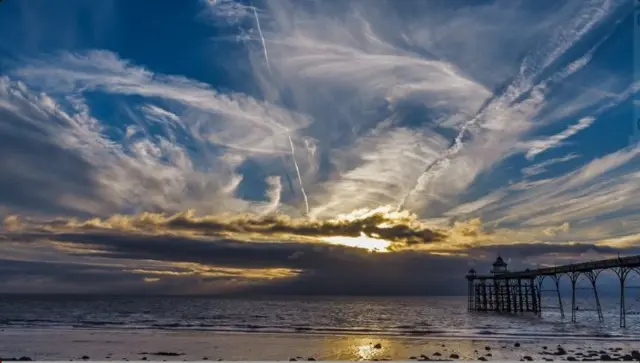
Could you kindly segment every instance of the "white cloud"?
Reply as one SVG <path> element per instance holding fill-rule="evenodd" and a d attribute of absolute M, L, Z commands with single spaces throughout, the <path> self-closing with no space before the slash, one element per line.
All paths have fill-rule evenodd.
<path fill-rule="evenodd" d="M 334 161 L 337 177 L 323 185 L 323 189 L 317 199 L 323 203 L 312 209 L 312 215 L 319 216 L 327 215 L 331 216 L 337 213 L 347 213 L 360 208 L 375 208 L 381 205 L 397 204 L 405 189 L 410 188 L 412 180 L 418 177 L 421 170 L 421 165 L 434 158 L 445 145 L 443 138 L 438 135 L 423 129 L 420 133 L 400 128 L 395 128 L 391 130 L 381 130 L 369 136 L 359 139 L 355 146 L 347 150 L 334 152 Z"/>
<path fill-rule="evenodd" d="M 59 147 L 68 150 L 91 166 L 91 177 L 96 183 L 102 199 L 86 201 L 73 194 L 59 197 L 59 203 L 90 209 L 92 213 L 108 213 L 105 203 L 124 210 L 147 209 L 180 210 L 190 207 L 196 208 L 200 211 L 246 210 L 253 205 L 232 197 L 241 180 L 234 169 L 248 157 L 273 159 L 290 153 L 288 134 L 294 133 L 295 142 L 303 145 L 309 139 L 295 138 L 295 130 L 308 124 L 309 120 L 304 116 L 239 94 L 225 95 L 217 93 L 207 85 L 180 77 L 155 74 L 120 59 L 115 54 L 103 51 L 93 51 L 85 54 L 67 54 L 45 61 L 35 61 L 15 70 L 13 74 L 34 87 L 48 92 L 52 97 L 44 95 L 36 99 L 25 86 L 5 78 L 6 98 L 19 91 L 22 98 L 35 98 L 29 105 L 38 115 L 37 119 L 19 116 L 38 127 L 50 131 L 50 136 Z M 69 113 L 52 98 L 70 94 L 80 95 L 91 90 L 114 95 L 139 95 L 150 101 L 140 108 L 140 113 L 129 111 L 132 124 L 127 127 L 123 141 L 113 140 L 104 135 L 105 125 L 90 115 L 89 107 L 76 96 L 75 104 L 81 111 Z M 153 123 L 161 124 L 163 132 L 153 134 L 147 131 Z M 150 102 L 158 98 L 168 103 L 168 110 Z M 50 122 L 52 117 L 66 121 L 54 129 Z M 16 100 L 9 99 L 15 113 L 25 113 L 24 107 L 16 109 Z M 187 150 L 195 147 L 198 153 L 195 157 Z M 311 170 L 307 161 L 300 166 Z M 23 170 L 34 166 L 24 165 Z"/>
<path fill-rule="evenodd" d="M 5 118 L 15 124 L 6 124 L 1 134 L 13 141 L 4 144 L 7 155 L 13 155 L 15 162 L 10 159 L 3 166 L 4 178 L 21 180 L 23 185 L 18 184 L 13 187 L 33 188 L 24 193 L 39 193 L 38 187 L 54 191 L 67 185 L 65 189 L 47 197 L 48 203 L 55 204 L 62 210 L 72 210 L 102 215 L 119 210 L 152 209 L 181 210 L 188 204 L 210 210 L 215 205 L 214 200 L 225 197 L 221 192 L 234 178 L 233 170 L 225 169 L 223 163 L 219 163 L 219 169 L 215 174 L 196 170 L 184 148 L 161 136 L 150 138 L 130 136 L 126 143 L 118 145 L 104 135 L 105 127 L 88 113 L 88 106 L 76 112 L 65 111 L 63 106 L 44 94 L 36 96 L 27 89 L 5 77 L 1 81 L 2 90 L 0 97 L 7 98 L 15 108 Z M 39 173 L 43 168 L 37 164 L 57 155 L 67 155 L 65 165 L 58 165 L 62 170 L 69 169 L 66 173 Z M 47 154 L 21 157 L 20 142 L 29 142 L 34 153 L 51 149 Z M 22 130 L 25 126 L 42 136 L 28 137 Z M 68 183 L 87 183 L 77 188 L 68 188 Z"/>
<path fill-rule="evenodd" d="M 456 207 L 445 213 L 445 215 L 450 216 L 459 216 L 473 213 L 499 201 L 507 194 L 502 191 L 495 192 L 497 193 L 492 193 L 474 201 L 456 206 Z"/>
<path fill-rule="evenodd" d="M 575 159 L 580 156 L 574 153 L 567 154 L 569 155 L 561 157 L 548 160 L 522 169 L 522 175 L 529 177 L 537 175 L 546 172 L 548 167 L 554 165 Z"/>
<path fill-rule="evenodd" d="M 232 0 L 201 0 L 204 9 L 203 14 L 209 19 L 222 19 L 231 24 L 237 23 L 249 16 L 251 16 L 252 7 L 240 3 Z"/>
<path fill-rule="evenodd" d="M 521 188 L 516 183 L 505 190 L 511 194 L 497 204 L 490 206 L 483 211 L 487 221 L 493 223 L 498 222 L 502 223 L 538 226 L 552 225 L 561 222 L 581 223 L 588 220 L 591 227 L 608 224 L 607 219 L 614 217 L 629 219 L 637 218 L 640 213 L 640 209 L 632 202 L 640 197 L 640 185 L 637 174 L 640 169 L 640 149 L 629 148 L 615 152 L 589 162 L 573 172 L 545 180 L 541 183 L 530 184 L 525 188 Z M 598 231 L 597 235 L 601 238 L 611 237 L 612 234 L 620 233 L 620 225 L 615 228 Z M 625 232 L 635 229 L 627 226 Z"/>
<path fill-rule="evenodd" d="M 530 147 L 525 156 L 530 160 L 531 160 L 537 155 L 544 152 L 549 149 L 559 146 L 564 140 L 591 126 L 596 119 L 593 117 L 583 117 L 577 124 L 573 124 L 563 131 L 557 134 L 551 136 L 545 139 L 526 142 Z"/>

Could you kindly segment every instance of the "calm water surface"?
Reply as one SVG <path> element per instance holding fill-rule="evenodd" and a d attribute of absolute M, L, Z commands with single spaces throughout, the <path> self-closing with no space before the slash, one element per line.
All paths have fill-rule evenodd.
<path fill-rule="evenodd" d="M 465 297 L 414 297 L 406 298 L 321 297 L 238 299 L 226 299 L 202 297 L 149 297 L 0 295 L 0 329 L 21 328 L 133 329 L 194 330 L 291 333 L 304 334 L 376 334 L 420 337 L 501 338 L 560 336 L 564 338 L 640 339 L 640 316 L 633 313 L 640 305 L 637 301 L 628 301 L 629 311 L 626 330 L 619 327 L 617 298 L 603 298 L 605 322 L 600 324 L 588 298 L 580 302 L 581 310 L 578 314 L 578 324 L 561 319 L 556 300 L 543 301 L 543 305 L 557 307 L 546 311 L 542 319 L 528 314 L 516 315 L 481 313 L 467 313 Z M 570 301 L 564 301 L 566 315 L 570 317 Z"/>

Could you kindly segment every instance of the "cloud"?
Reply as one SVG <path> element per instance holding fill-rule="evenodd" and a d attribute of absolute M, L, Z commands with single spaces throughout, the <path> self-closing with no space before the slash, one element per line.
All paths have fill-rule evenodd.
<path fill-rule="evenodd" d="M 566 222 L 562 224 L 562 225 L 554 227 L 549 227 L 543 230 L 543 233 L 548 236 L 555 236 L 559 233 L 564 232 L 568 232 L 570 229 L 570 224 Z"/>
<path fill-rule="evenodd" d="M 358 210 L 346 215 L 339 215 L 332 219 L 316 220 L 305 218 L 294 219 L 285 215 L 264 216 L 250 215 L 214 215 L 197 217 L 192 211 L 170 215 L 159 213 L 145 213 L 134 216 L 117 215 L 104 219 L 95 218 L 83 221 L 58 219 L 50 221 L 29 223 L 23 222 L 12 216 L 5 219 L 5 228 L 16 231 L 45 230 L 72 233 L 82 233 L 86 231 L 117 231 L 147 234 L 162 234 L 196 236 L 208 236 L 252 240 L 293 240 L 322 241 L 322 237 L 358 237 L 365 235 L 370 238 L 390 242 L 389 248 L 400 247 L 433 242 L 444 238 L 444 234 L 423 224 L 413 214 L 392 212 L 389 207 L 375 210 Z"/>
<path fill-rule="evenodd" d="M 414 175 L 416 167 L 397 157 L 398 170 L 385 180 L 386 190 L 400 189 L 403 196 L 398 199 L 398 192 L 392 192 L 399 205 L 415 211 L 435 216 L 456 202 L 456 197 L 468 189 L 478 175 L 489 170 L 509 156 L 522 136 L 537 126 L 533 121 L 546 104 L 545 94 L 562 81 L 587 66 L 593 54 L 589 53 L 548 76 L 550 67 L 568 49 L 609 14 L 610 7 L 593 2 L 578 9 L 578 15 L 549 31 L 555 41 L 551 44 L 544 44 L 530 52 L 505 88 L 496 94 L 461 71 L 457 64 L 435 57 L 428 46 L 408 48 L 406 42 L 393 37 L 388 28 L 378 22 L 376 12 L 370 12 L 355 5 L 341 9 L 345 15 L 330 20 L 323 17 L 324 13 L 306 13 L 305 9 L 293 8 L 279 3 L 270 7 L 275 25 L 266 31 L 272 63 L 281 70 L 269 84 L 278 88 L 279 77 L 286 77 L 281 81 L 289 87 L 302 83 L 358 90 L 359 99 L 355 102 L 342 98 L 333 102 L 386 107 L 393 113 L 381 121 L 350 117 L 350 111 L 344 112 L 352 130 L 358 130 L 364 124 L 382 127 L 388 122 L 398 126 L 406 126 L 408 107 L 425 106 L 421 119 L 412 126 L 423 132 L 416 124 L 427 125 L 431 132 L 434 123 L 454 130 L 458 137 L 441 138 L 435 154 L 423 161 L 423 174 Z M 386 204 L 389 199 L 379 192 L 381 173 L 359 174 L 357 200 L 344 207 L 368 206 L 376 202 Z M 403 24 L 395 24 L 394 10 L 385 19 L 398 35 L 408 28 L 416 34 L 422 29 L 409 18 L 403 18 Z M 355 136 L 352 159 L 360 155 L 361 141 L 369 137 L 366 133 L 362 137 Z M 388 149 L 382 145 L 392 137 L 379 137 L 381 152 L 373 160 L 387 158 Z M 481 10 L 494 14 L 501 11 L 496 5 Z M 302 19 L 311 20 L 293 28 L 287 25 Z M 330 209 L 339 203 L 332 201 L 316 210 Z M 327 22 L 332 23 L 331 32 L 324 31 Z M 363 171 L 363 167 L 356 164 L 351 170 Z M 464 34 L 475 34 L 466 25 Z M 310 100 L 304 99 L 299 102 L 306 107 Z M 348 25 L 342 23 L 346 17 L 353 22 Z M 295 93 L 300 99 L 305 95 L 304 91 Z M 440 95 L 446 95 L 447 101 L 439 100 Z"/>
<path fill-rule="evenodd" d="M 545 104 L 545 91 L 584 68 L 592 57 L 591 52 L 539 81 L 540 76 L 570 47 L 609 14 L 614 8 L 592 2 L 580 7 L 569 5 L 558 14 L 571 17 L 569 21 L 549 31 L 537 28 L 530 30 L 536 37 L 549 32 L 558 40 L 541 46 L 525 56 L 522 65 L 504 91 L 495 94 L 451 62 L 428 53 L 430 43 L 393 38 L 391 28 L 380 22 L 377 13 L 368 11 L 354 3 L 348 6 L 344 18 L 332 18 L 330 5 L 324 14 L 284 2 L 268 4 L 270 21 L 264 32 L 274 70 L 269 76 L 263 75 L 258 64 L 254 70 L 268 100 L 272 94 L 291 93 L 290 109 L 283 108 L 278 97 L 268 102 L 237 94 L 220 94 L 207 85 L 184 77 L 155 74 L 107 52 L 66 53 L 52 59 L 29 61 L 11 74 L 52 94 L 102 92 L 113 95 L 136 95 L 148 98 L 161 98 L 166 106 L 149 104 L 143 107 L 141 120 L 127 130 L 128 135 L 140 137 L 133 150 L 146 156 L 168 151 L 184 164 L 179 169 L 202 169 L 179 143 L 180 136 L 197 145 L 200 154 L 226 172 L 211 176 L 225 183 L 205 188 L 223 192 L 215 195 L 227 200 L 224 208 L 241 211 L 257 207 L 230 196 L 245 176 L 235 174 L 235 168 L 247 160 L 257 160 L 268 175 L 291 179 L 292 166 L 277 160 L 292 153 L 288 138 L 293 131 L 294 149 L 307 151 L 308 155 L 295 158 L 300 164 L 302 182 L 308 195 L 312 216 L 324 216 L 394 203 L 426 215 L 435 216 L 453 207 L 478 176 L 496 166 L 512 153 L 521 136 L 535 126 L 531 120 Z M 178 205 L 211 211 L 199 195 L 185 197 L 183 190 L 190 189 L 191 178 L 170 176 L 170 184 L 175 188 L 155 193 L 161 197 L 152 202 L 144 201 L 140 207 L 178 211 Z M 423 34 L 414 19 L 399 19 L 408 15 L 397 13 L 390 21 L 410 35 Z M 169 141 L 159 145 L 143 130 L 148 122 L 161 122 L 166 131 L 161 137 Z M 434 129 L 435 124 L 451 129 L 458 135 L 451 146 L 449 137 Z M 423 122 L 409 124 L 414 109 L 428 111 Z M 485 15 L 501 13 L 500 6 L 480 7 Z M 241 4 L 220 2 L 206 6 L 242 8 Z M 295 28 L 287 26 L 294 19 L 311 20 Z M 328 94 L 308 93 L 320 87 L 335 90 Z M 468 20 L 474 14 L 461 10 L 454 15 Z M 407 149 L 394 154 L 398 144 L 407 145 Z M 507 10 L 524 17 L 520 9 L 511 7 Z M 316 140 L 313 150 L 306 148 L 310 139 Z M 359 99 L 345 97 L 355 89 Z M 286 204 L 291 199 L 284 195 L 279 202 Z M 326 32 L 328 22 L 333 24 L 331 32 Z M 478 18 L 470 24 L 480 27 Z M 333 111 L 326 104 L 339 105 Z M 324 159 L 324 170 L 318 167 Z"/>
<path fill-rule="evenodd" d="M 427 130 L 417 133 L 408 129 L 398 128 L 389 129 L 383 126 L 370 135 L 360 138 L 351 149 L 344 151 L 339 151 L 334 154 L 333 160 L 338 178 L 324 183 L 322 193 L 317 199 L 321 204 L 315 202 L 316 207 L 312 208 L 311 214 L 315 216 L 330 216 L 339 213 L 347 213 L 355 209 L 364 208 L 376 208 L 381 204 L 397 204 L 405 191 L 411 187 L 411 180 L 419 176 L 421 165 L 435 157 L 440 149 L 444 147 L 445 143 L 441 136 Z M 312 200 L 316 200 L 312 194 Z"/>
<path fill-rule="evenodd" d="M 11 172 L 7 177 L 22 178 L 14 184 L 27 187 L 24 172 L 41 170 L 42 176 L 38 183 L 53 182 L 66 190 L 55 193 L 59 196 L 45 198 L 62 212 L 77 211 L 98 214 L 135 209 L 177 211 L 188 205 L 201 211 L 244 210 L 260 206 L 236 199 L 233 194 L 243 178 L 235 172 L 238 165 L 251 158 L 264 159 L 279 163 L 277 157 L 291 153 L 288 134 L 308 122 L 304 116 L 240 95 L 218 95 L 210 86 L 180 77 L 157 75 L 142 68 L 133 66 L 109 52 L 95 51 L 82 54 L 64 54 L 47 62 L 36 61 L 16 70 L 13 74 L 30 83 L 33 88 L 47 90 L 50 95 L 37 96 L 21 82 L 12 81 L 7 77 L 2 78 L 3 96 L 9 103 L 2 103 L 8 124 L 2 136 L 16 138 L 16 142 L 3 142 L 9 153 L 18 155 L 18 140 L 24 140 L 29 130 L 21 131 L 27 125 L 48 134 L 30 142 L 39 144 L 29 151 L 34 158 L 47 153 L 39 150 L 46 147 L 68 159 L 63 164 L 77 169 L 64 171 L 55 179 L 56 171 L 46 172 L 45 167 L 36 167 L 37 160 L 31 159 L 4 168 Z M 132 95 L 165 100 L 165 106 L 148 103 L 139 108 L 139 112 L 127 111 L 130 121 L 125 130 L 113 129 L 92 116 L 88 102 L 82 96 L 91 90 L 114 95 Z M 300 163 L 304 171 L 313 170 L 308 166 L 315 161 L 309 156 Z M 77 187 L 64 187 L 64 175 L 78 183 Z M 295 138 L 296 143 L 307 145 L 309 139 Z M 282 174 L 282 166 L 267 172 Z M 86 189 L 87 198 L 82 197 L 81 189 Z M 68 96 L 56 102 L 53 97 Z M 161 125 L 160 132 L 150 130 L 158 129 L 153 125 Z M 28 185 L 29 190 L 43 189 Z M 65 192 L 72 190 L 74 194 L 66 196 Z M 215 198 L 223 201 L 214 204 Z M 11 123 L 9 117 L 18 119 Z"/>
<path fill-rule="evenodd" d="M 497 202 L 504 197 L 505 193 L 493 193 L 486 196 L 476 200 L 472 202 L 462 204 L 449 211 L 445 213 L 445 215 L 454 216 L 458 216 L 463 215 L 470 214 Z"/>
<path fill-rule="evenodd" d="M 91 174 L 94 166 L 72 149 L 95 144 L 95 122 L 82 111 L 72 115 L 62 111 L 52 99 L 45 95 L 36 95 L 29 92 L 23 83 L 10 81 L 7 77 L 0 77 L 0 99 L 5 101 L 0 103 L 0 150 L 3 155 L 11 155 L 0 160 L 2 175 L 0 179 L 0 192 L 2 204 L 13 210 L 19 209 L 33 213 L 78 212 L 98 212 L 91 201 L 100 198 L 96 181 Z M 82 205 L 74 203 L 74 200 L 83 200 Z"/>
<path fill-rule="evenodd" d="M 72 275 L 92 271 L 107 291 L 135 291 L 138 285 L 148 292 L 401 293 L 459 293 L 458 280 L 471 263 L 485 264 L 501 252 L 524 266 L 565 261 L 591 253 L 607 256 L 619 252 L 636 253 L 639 212 L 633 201 L 638 199 L 638 151 L 612 140 L 610 146 L 585 151 L 581 142 L 564 143 L 598 120 L 605 128 L 613 111 L 618 111 L 639 89 L 624 73 L 602 63 L 603 53 L 617 51 L 614 37 L 624 1 L 592 1 L 542 2 L 534 8 L 524 3 L 503 0 L 458 6 L 451 3 L 341 2 L 299 3 L 284 0 L 260 3 L 260 8 L 229 0 L 201 1 L 200 21 L 212 23 L 212 34 L 236 32 L 249 62 L 249 78 L 239 60 L 219 51 L 210 63 L 228 65 L 229 79 L 240 78 L 243 84 L 210 84 L 178 74 L 165 74 L 109 50 L 62 51 L 52 55 L 32 55 L 9 67 L 0 81 L 0 154 L 12 156 L 0 159 L 0 213 L 5 219 L 0 248 L 15 275 L 32 265 L 35 273 L 22 282 L 40 287 L 57 282 L 75 292 Z M 527 160 L 565 151 L 532 165 Z M 17 284 L 4 285 L 7 290 L 20 289 Z M 48 278 L 45 269 L 60 271 Z"/>
<path fill-rule="evenodd" d="M 530 177 L 546 172 L 548 167 L 554 165 L 575 159 L 579 157 L 579 155 L 572 153 L 568 154 L 568 155 L 561 157 L 547 160 L 543 162 L 522 169 L 523 175 Z"/>
<path fill-rule="evenodd" d="M 404 250 L 393 253 L 371 253 L 364 250 L 335 245 L 277 241 L 247 242 L 227 239 L 169 235 L 146 235 L 120 230 L 85 230 L 84 234 L 58 231 L 54 233 L 36 232 L 10 235 L 0 268 L 4 276 L 12 276 L 0 284 L 5 290 L 22 292 L 32 289 L 44 291 L 53 284 L 62 289 L 57 291 L 85 292 L 128 291 L 140 293 L 299 294 L 392 295 L 442 295 L 464 293 L 464 285 L 459 281 L 471 265 L 479 269 L 488 268 L 498 252 L 511 256 L 518 261 L 512 268 L 534 267 L 540 263 L 564 263 L 585 253 L 600 257 L 637 251 L 632 248 L 625 249 L 586 244 L 522 243 L 470 247 L 465 254 L 431 254 L 416 250 Z M 14 281 L 25 283 L 21 289 Z M 88 284 L 97 288 L 82 288 Z M 467 224 L 464 229 L 474 228 Z M 20 273 L 25 268 L 29 273 Z"/>
<path fill-rule="evenodd" d="M 591 126 L 596 119 L 593 117 L 586 117 L 581 119 L 580 119 L 578 123 L 570 126 L 565 130 L 546 139 L 531 141 L 527 143 L 531 146 L 525 156 L 530 160 L 539 154 L 544 152 L 549 149 L 556 147 L 562 143 L 566 139 Z"/>
<path fill-rule="evenodd" d="M 240 3 L 232 0 L 201 0 L 203 7 L 203 11 L 202 15 L 207 17 L 207 20 L 214 20 L 222 19 L 231 24 L 235 24 L 252 15 L 252 7 Z"/>
<path fill-rule="evenodd" d="M 84 53 L 65 53 L 56 58 L 45 61 L 33 61 L 15 70 L 14 74 L 28 82 L 43 87 L 51 92 L 84 92 L 94 90 L 115 94 L 138 95 L 145 97 L 157 97 L 192 107 L 205 112 L 210 112 L 221 117 L 217 122 L 201 122 L 212 126 L 217 126 L 223 134 L 229 135 L 237 131 L 229 121 L 240 123 L 239 127 L 257 127 L 274 132 L 291 131 L 308 123 L 304 116 L 239 94 L 219 94 L 206 84 L 178 76 L 156 74 L 118 58 L 116 54 L 106 51 L 91 51 Z M 226 140 L 225 137 L 215 136 L 216 141 Z M 252 133 L 245 136 L 256 136 Z"/>
<path fill-rule="evenodd" d="M 638 209 L 630 201 L 638 197 L 639 190 L 637 182 L 640 150 L 636 148 L 627 148 L 593 160 L 564 175 L 540 180 L 535 184 L 515 184 L 510 187 L 510 196 L 498 205 L 493 205 L 484 211 L 486 216 L 493 215 L 502 222 L 517 221 L 530 225 L 542 225 L 556 221 L 564 221 L 595 224 L 592 219 L 598 219 L 601 224 L 617 215 L 631 218 L 638 213 Z M 601 231 L 598 235 L 602 238 L 615 231 Z M 633 229 L 626 227 L 624 233 L 633 233 Z"/>

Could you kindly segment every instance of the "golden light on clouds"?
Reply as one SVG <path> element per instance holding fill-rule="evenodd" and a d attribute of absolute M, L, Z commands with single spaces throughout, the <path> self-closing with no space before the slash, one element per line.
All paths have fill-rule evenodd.
<path fill-rule="evenodd" d="M 249 243 L 283 243 L 322 244 L 351 247 L 373 252 L 387 252 L 409 250 L 417 250 L 434 255 L 465 256 L 468 250 L 477 247 L 487 247 L 499 245 L 533 244 L 544 245 L 568 245 L 585 237 L 575 233 L 567 222 L 549 226 L 522 226 L 515 228 L 498 228 L 495 224 L 488 231 L 484 228 L 489 227 L 478 218 L 448 221 L 422 220 L 409 211 L 398 211 L 390 206 L 371 209 L 359 209 L 327 219 L 307 218 L 296 218 L 285 215 L 226 214 L 210 215 L 198 215 L 192 210 L 172 214 L 144 212 L 136 215 L 115 215 L 105 218 L 91 218 L 84 220 L 72 218 L 60 218 L 42 221 L 37 221 L 12 215 L 4 219 L 4 229 L 13 234 L 32 233 L 51 241 L 59 248 L 78 253 L 104 253 L 101 249 L 92 245 L 89 240 L 79 247 L 77 243 L 56 242 L 55 235 L 63 233 L 77 235 L 97 233 L 132 236 L 156 236 L 195 239 L 205 242 L 223 239 Z M 637 234 L 615 238 L 598 238 L 596 232 L 587 236 L 595 245 L 619 247 L 635 245 L 638 240 Z"/>
<path fill-rule="evenodd" d="M 280 242 L 323 243 L 348 246 L 373 251 L 383 251 L 436 242 L 444 240 L 446 236 L 444 232 L 421 222 L 416 215 L 407 211 L 397 212 L 390 206 L 371 209 L 361 209 L 329 219 L 303 218 L 293 218 L 286 215 L 263 216 L 248 214 L 231 215 L 227 214 L 198 216 L 193 210 L 172 214 L 146 212 L 135 215 L 114 215 L 107 218 L 92 218 L 84 220 L 62 218 L 41 222 L 22 221 L 15 215 L 5 222 L 8 230 L 17 232 L 32 231 L 54 233 L 81 233 L 91 232 L 146 235 L 158 235 L 203 238 L 217 237 L 249 242 Z"/>
<path fill-rule="evenodd" d="M 239 268 L 215 266 L 211 266 L 195 263 L 184 263 L 176 262 L 168 265 L 164 268 L 158 269 L 132 269 L 127 271 L 132 273 L 144 275 L 148 278 L 156 278 L 164 276 L 168 277 L 173 276 L 190 276 L 213 277 L 243 278 L 246 279 L 272 279 L 292 277 L 298 275 L 301 271 L 285 268 Z"/>

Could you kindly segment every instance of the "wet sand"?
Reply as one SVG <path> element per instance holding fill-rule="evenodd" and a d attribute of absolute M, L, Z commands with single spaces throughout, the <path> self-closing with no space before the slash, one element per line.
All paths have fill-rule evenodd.
<path fill-rule="evenodd" d="M 592 340 L 564 340 L 555 338 L 531 340 L 477 340 L 446 338 L 415 338 L 347 335 L 343 336 L 298 334 L 230 333 L 199 331 L 131 331 L 76 329 L 6 329 L 0 332 L 0 358 L 27 357 L 36 360 L 129 360 L 133 361 L 150 360 L 182 361 L 199 360 L 306 360 L 453 360 L 501 360 L 574 361 L 611 360 L 640 360 L 640 353 L 631 353 L 640 350 L 640 341 Z"/>

